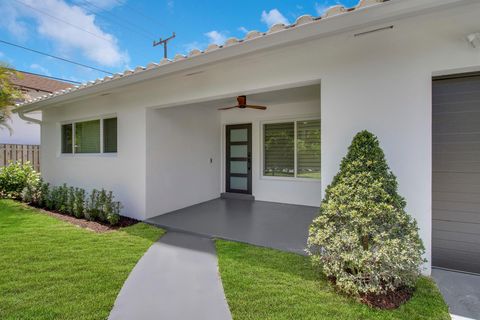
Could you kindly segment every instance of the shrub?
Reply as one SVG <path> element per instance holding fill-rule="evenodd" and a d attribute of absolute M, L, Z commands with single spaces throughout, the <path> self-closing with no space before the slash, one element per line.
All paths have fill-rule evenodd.
<path fill-rule="evenodd" d="M 42 189 L 43 179 L 39 177 L 38 181 L 37 179 L 30 179 L 30 180 L 27 184 L 23 190 L 21 195 L 22 201 L 34 206 L 39 206 L 40 203 L 42 198 Z"/>
<path fill-rule="evenodd" d="M 67 196 L 65 208 L 67 214 L 72 215 L 74 215 L 74 211 L 75 195 L 75 188 L 70 186 L 70 187 L 67 188 Z"/>
<path fill-rule="evenodd" d="M 311 255 L 313 263 L 321 268 L 326 275 L 335 281 L 337 288 L 349 294 L 383 294 L 404 287 L 414 287 L 420 272 L 424 248 L 418 233 L 417 223 L 405 211 L 405 201 L 397 192 L 396 178 L 390 170 L 377 138 L 366 130 L 355 135 L 347 154 L 341 162 L 340 170 L 326 190 L 321 206 L 319 215 L 310 227 L 307 252 Z"/>
<path fill-rule="evenodd" d="M 85 217 L 89 220 L 93 220 L 91 221 L 98 219 L 99 215 L 99 211 L 100 211 L 98 206 L 99 204 L 98 197 L 99 199 L 99 191 L 95 189 L 93 189 L 88 198 L 85 213 Z"/>
<path fill-rule="evenodd" d="M 49 183 L 45 183 L 38 173 L 34 171 L 32 167 L 28 162 L 23 164 L 17 162 L 12 163 L 8 166 L 0 169 L 0 196 L 22 200 L 30 205 L 39 207 L 69 215 L 73 215 L 78 218 L 86 218 L 93 221 L 99 221 L 113 225 L 117 224 L 120 218 L 121 203 L 114 201 L 114 197 L 111 191 L 93 189 L 88 197 L 84 189 L 71 187 L 65 184 L 51 187 Z"/>
<path fill-rule="evenodd" d="M 29 162 L 23 164 L 19 162 L 12 162 L 7 166 L 0 169 L 0 195 L 4 197 L 16 199 L 21 199 L 23 190 L 30 184 L 35 184 L 40 178 L 40 174 L 35 171 Z"/>
<path fill-rule="evenodd" d="M 85 211 L 85 217 L 90 220 L 97 220 L 108 223 L 112 225 L 117 224 L 120 218 L 120 211 L 121 207 L 120 203 L 114 201 L 113 193 L 111 191 L 107 192 L 107 191 L 103 189 L 99 191 L 95 189 L 93 189 L 88 199 Z"/>
<path fill-rule="evenodd" d="M 86 215 L 84 215 L 85 205 L 85 190 L 80 188 L 76 188 L 75 190 L 75 194 L 74 198 L 75 198 L 73 205 L 73 215 L 78 218 L 82 218 Z"/>

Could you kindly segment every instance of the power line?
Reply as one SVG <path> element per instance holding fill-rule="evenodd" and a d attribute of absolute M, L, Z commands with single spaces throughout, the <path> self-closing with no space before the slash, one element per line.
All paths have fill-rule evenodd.
<path fill-rule="evenodd" d="M 25 71 L 16 69 L 12 69 L 10 70 L 22 73 L 34 75 L 50 79 L 65 82 L 76 84 L 80 84 L 82 83 L 77 81 L 65 79 L 57 77 L 45 75 L 28 71 Z"/>
<path fill-rule="evenodd" d="M 69 63 L 94 70 L 104 73 L 108 74 L 113 75 L 113 73 L 94 67 L 67 59 L 56 56 L 43 52 L 23 46 L 9 42 L 0 39 L 0 43 L 2 43 L 19 48 L 32 52 L 46 56 L 63 61 Z"/>
<path fill-rule="evenodd" d="M 49 13 L 37 8 L 25 3 L 24 2 L 19 0 L 14 0 L 17 2 L 33 10 L 43 14 L 55 20 L 59 21 L 79 30 L 83 31 L 91 35 L 108 42 L 114 44 L 115 44 L 112 40 L 104 37 L 80 27 L 73 24 L 65 20 L 59 18 L 50 14 Z"/>
<path fill-rule="evenodd" d="M 113 0 L 115 1 L 119 4 L 128 7 L 134 11 L 138 14 L 142 16 L 147 19 L 156 24 L 159 24 L 159 22 L 155 19 L 145 14 L 139 9 L 125 2 L 123 2 L 119 0 Z"/>
<path fill-rule="evenodd" d="M 128 20 L 114 14 L 106 11 L 104 9 L 87 0 L 84 0 L 88 5 L 102 11 L 105 11 L 105 15 L 97 11 L 93 11 L 93 10 L 88 8 L 81 4 L 77 4 L 79 5 L 88 11 L 96 15 L 101 16 L 121 26 L 126 27 L 135 32 L 140 32 L 144 35 L 150 39 L 151 37 L 155 37 L 157 36 L 140 26 L 129 21 Z M 106 13 L 111 16 L 111 17 L 107 16 Z"/>

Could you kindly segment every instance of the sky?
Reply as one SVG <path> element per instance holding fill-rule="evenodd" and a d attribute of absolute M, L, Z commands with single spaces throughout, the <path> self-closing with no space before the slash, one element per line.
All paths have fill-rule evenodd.
<path fill-rule="evenodd" d="M 347 7 L 355 6 L 359 0 L 319 0 L 315 1 L 301 0 L 245 0 L 241 1 L 153 0 L 0 0 L 0 60 L 17 69 L 80 82 L 84 82 L 105 76 L 105 73 L 70 64 L 5 44 L 1 41 L 5 41 L 67 59 L 113 73 L 135 68 L 140 65 L 145 66 L 150 62 L 159 62 L 163 57 L 163 50 L 162 46 L 152 47 L 153 40 L 169 37 L 174 31 L 177 37 L 168 44 L 169 58 L 173 58 L 177 53 L 186 54 L 193 48 L 204 49 L 211 43 L 221 44 L 230 37 L 242 38 L 250 30 L 266 31 L 274 23 L 293 23 L 297 17 L 306 14 L 317 16 L 322 14 L 326 8 L 340 3 Z"/>

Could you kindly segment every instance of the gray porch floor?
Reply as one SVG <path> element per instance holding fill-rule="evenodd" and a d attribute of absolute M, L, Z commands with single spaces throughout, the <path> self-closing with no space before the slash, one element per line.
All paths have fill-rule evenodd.
<path fill-rule="evenodd" d="M 231 199 L 215 199 L 148 219 L 146 222 L 171 230 L 191 233 L 209 237 L 213 237 L 231 240 L 303 254 L 305 249 L 309 226 L 318 212 L 318 207 L 312 207 L 268 202 Z"/>

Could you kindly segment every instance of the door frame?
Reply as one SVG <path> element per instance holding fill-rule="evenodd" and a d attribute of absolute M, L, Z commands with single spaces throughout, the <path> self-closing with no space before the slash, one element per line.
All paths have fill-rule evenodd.
<path fill-rule="evenodd" d="M 225 191 L 227 192 L 248 194 L 252 194 L 252 123 L 244 123 L 242 124 L 225 124 L 225 143 L 224 145 L 225 149 Z M 230 145 L 240 145 L 245 144 L 242 142 L 230 142 L 230 129 L 242 129 L 247 127 L 247 158 L 230 158 Z M 247 174 L 230 174 L 230 160 L 247 160 Z M 247 177 L 247 190 L 231 189 L 230 186 L 230 176 Z"/>

